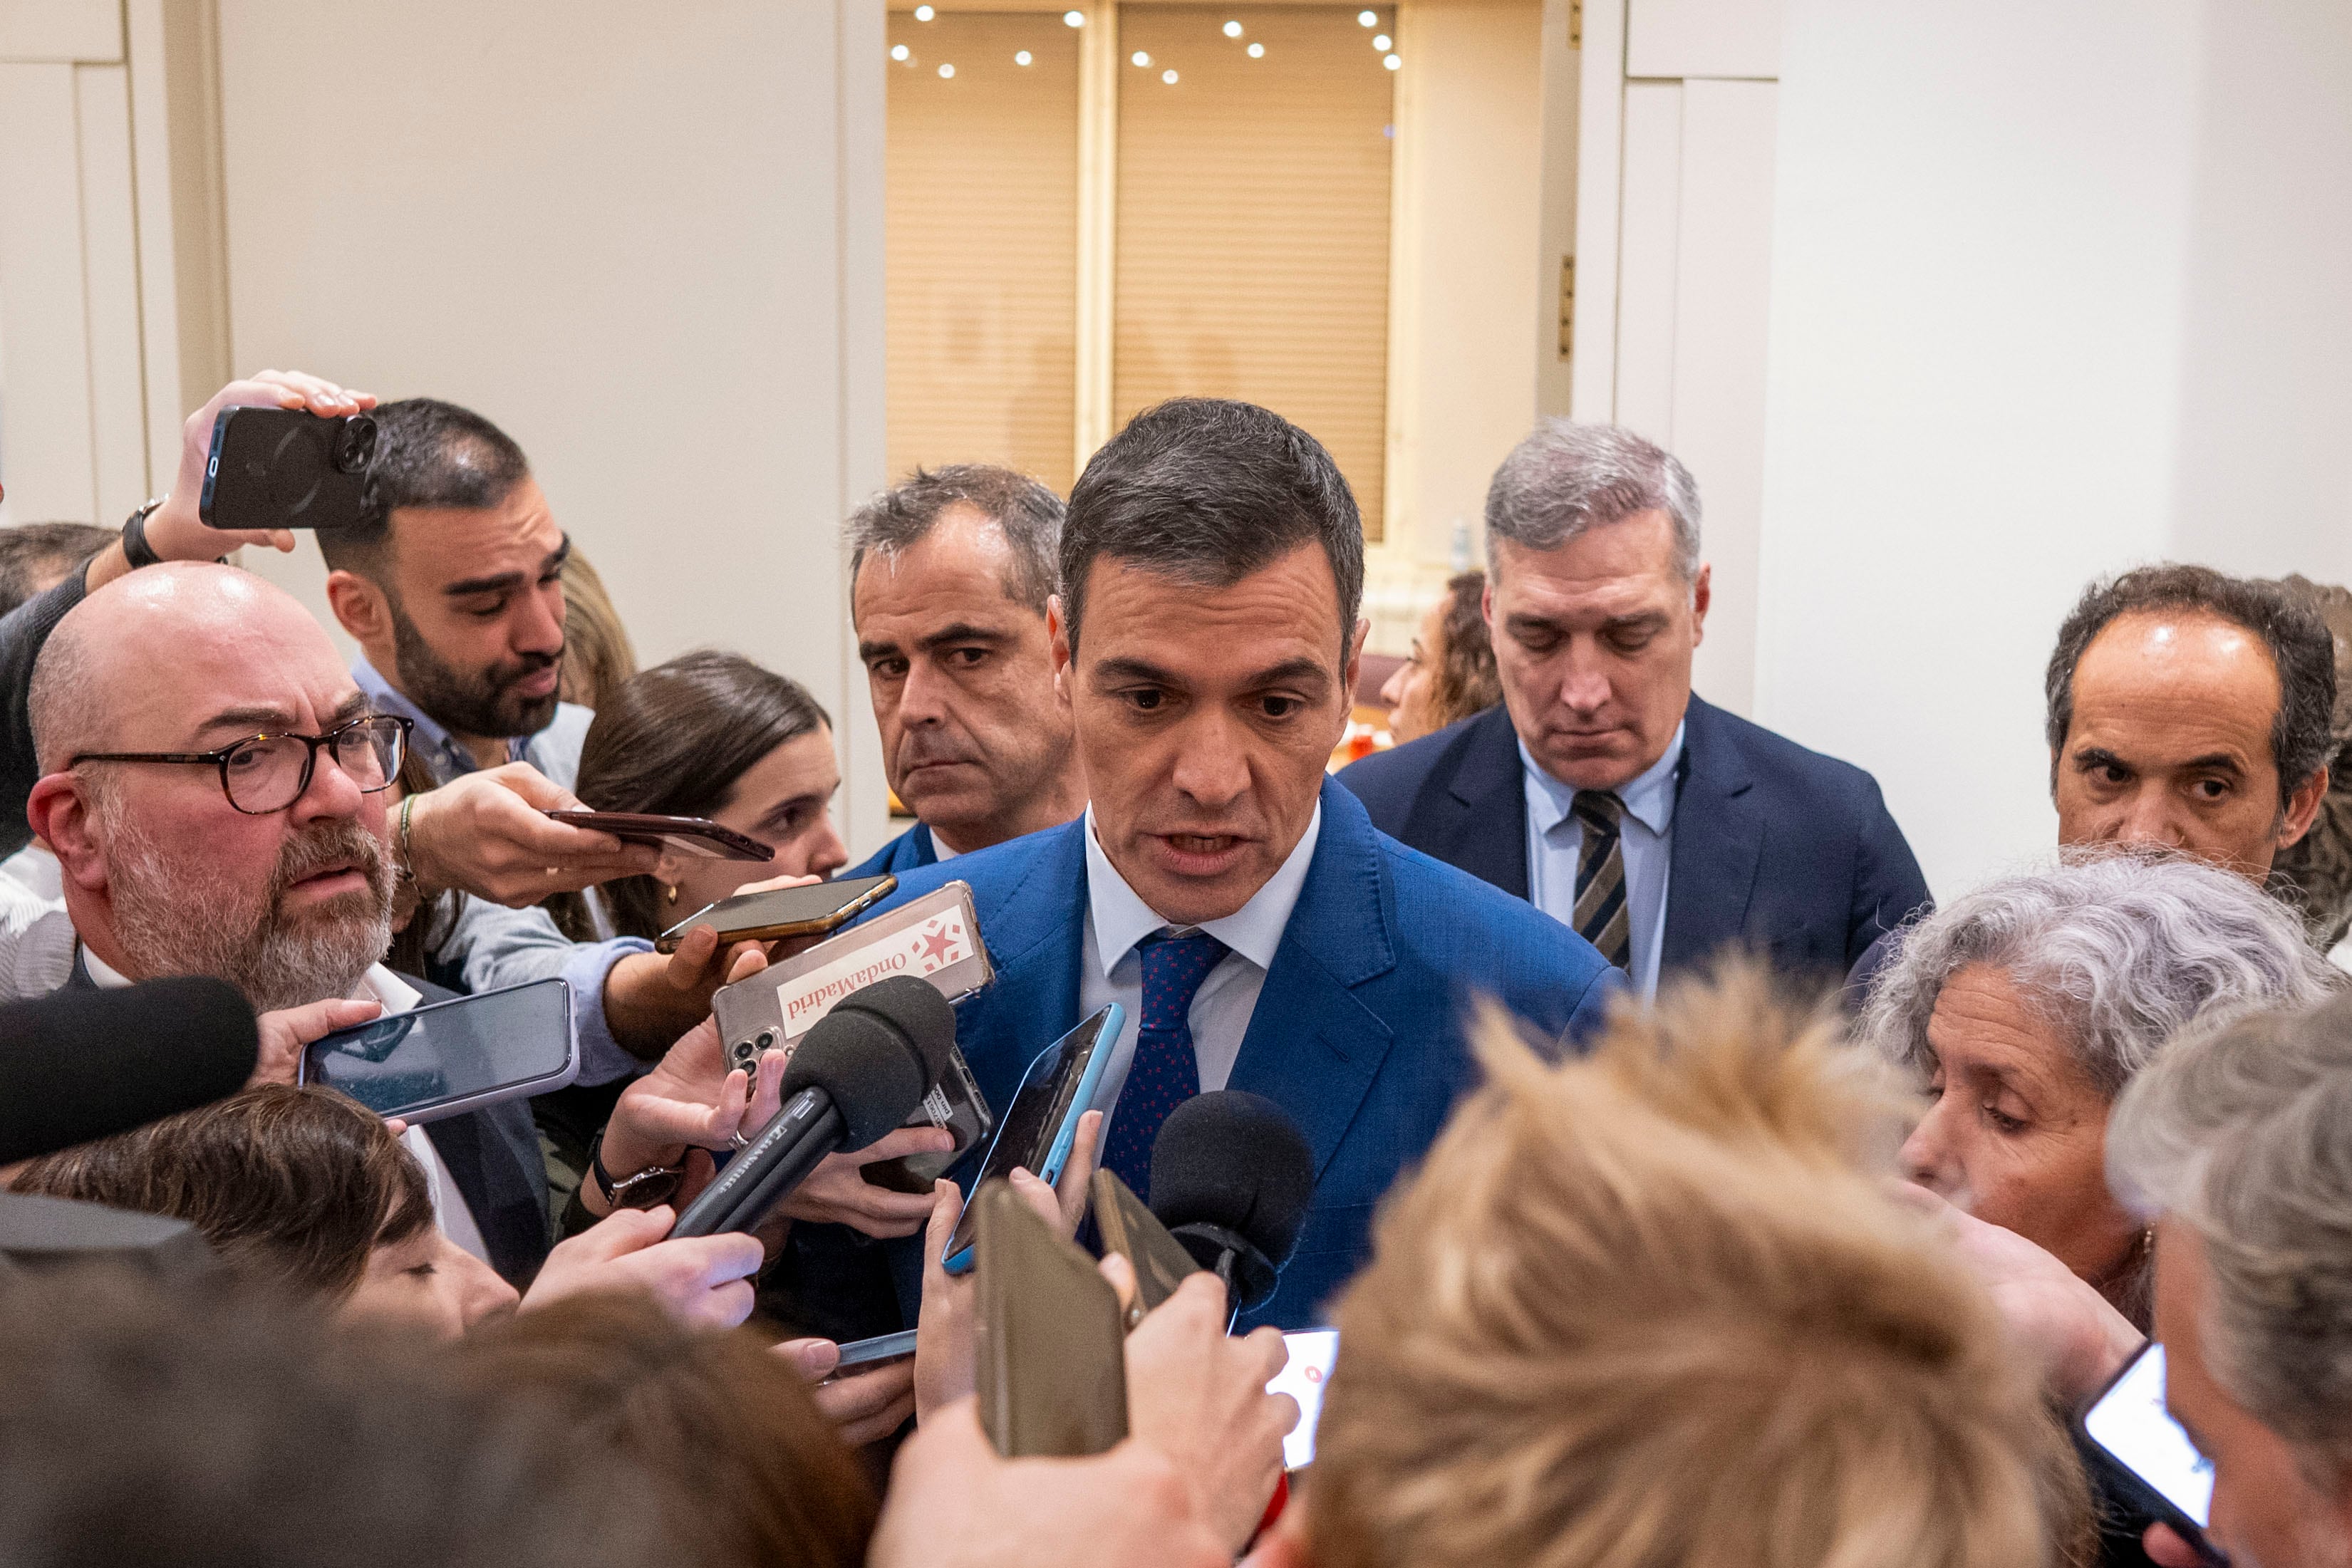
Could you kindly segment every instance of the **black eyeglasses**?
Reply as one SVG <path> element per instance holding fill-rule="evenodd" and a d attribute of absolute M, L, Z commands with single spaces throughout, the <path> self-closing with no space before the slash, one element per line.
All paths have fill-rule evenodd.
<path fill-rule="evenodd" d="M 310 788 L 320 747 L 331 747 L 335 764 L 366 793 L 380 792 L 398 776 L 413 721 L 394 716 L 367 716 L 348 722 L 319 736 L 260 734 L 215 750 L 203 753 L 83 753 L 69 759 L 68 768 L 89 761 L 212 765 L 217 768 L 224 793 L 235 810 L 247 814 L 266 815 L 291 807 Z"/>

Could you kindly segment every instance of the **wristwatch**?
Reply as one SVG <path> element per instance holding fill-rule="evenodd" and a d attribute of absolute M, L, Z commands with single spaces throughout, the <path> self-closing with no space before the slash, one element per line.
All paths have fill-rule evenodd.
<path fill-rule="evenodd" d="M 121 544 L 126 559 L 131 568 L 140 569 L 160 564 L 162 559 L 146 541 L 145 524 L 149 516 L 165 503 L 166 497 L 150 499 L 130 515 L 121 531 Z"/>
<path fill-rule="evenodd" d="M 599 1128 L 589 1146 L 589 1175 L 609 1207 L 646 1209 L 656 1207 L 674 1195 L 682 1176 L 684 1166 L 651 1167 L 616 1179 L 604 1167 L 601 1158 L 603 1129 Z"/>

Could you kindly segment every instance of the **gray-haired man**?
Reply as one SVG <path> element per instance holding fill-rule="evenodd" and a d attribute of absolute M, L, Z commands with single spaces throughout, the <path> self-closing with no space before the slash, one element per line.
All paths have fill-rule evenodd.
<path fill-rule="evenodd" d="M 1486 508 L 1490 577 L 1486 607 L 1506 700 L 1497 707 L 1350 768 L 1341 775 L 1383 831 L 1540 906 L 1589 939 L 1648 996 L 1664 970 L 1686 968 L 1737 943 L 1801 976 L 1840 977 L 1878 937 L 1930 900 L 1920 869 L 1871 777 L 1713 706 L 1691 692 L 1691 669 L 1711 596 L 1696 483 L 1682 464 L 1649 441 L 1617 427 L 1551 420 L 1522 442 L 1494 476 Z"/>
<path fill-rule="evenodd" d="M 1046 614 L 1055 586 L 1064 504 L 1046 486 L 1003 468 L 961 464 L 916 475 L 862 506 L 844 528 L 852 557 L 852 611 L 892 789 L 918 818 L 917 824 L 845 875 L 895 874 L 1067 821 L 1085 809 L 1086 792 L 1075 762 L 1070 709 L 1055 690 Z"/>

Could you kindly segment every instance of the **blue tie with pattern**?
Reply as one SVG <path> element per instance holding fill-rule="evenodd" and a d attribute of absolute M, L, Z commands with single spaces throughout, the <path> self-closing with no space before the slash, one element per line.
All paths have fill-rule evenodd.
<path fill-rule="evenodd" d="M 1137 945 L 1143 974 L 1136 1047 L 1114 1114 L 1102 1162 L 1148 1203 L 1151 1150 L 1161 1126 L 1174 1107 L 1200 1092 L 1198 1066 L 1188 1013 L 1201 984 L 1230 949 L 1213 936 L 1196 930 L 1180 936 L 1161 932 Z"/>

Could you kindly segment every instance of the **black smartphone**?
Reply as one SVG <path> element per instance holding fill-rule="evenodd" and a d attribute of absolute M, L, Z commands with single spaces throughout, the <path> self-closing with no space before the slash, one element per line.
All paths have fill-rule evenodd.
<path fill-rule="evenodd" d="M 918 1195 L 929 1193 L 940 1177 L 969 1150 L 988 1135 L 995 1121 L 960 1049 L 950 1045 L 947 1069 L 907 1124 L 910 1127 L 945 1127 L 955 1140 L 949 1150 L 871 1163 L 860 1168 L 866 1183 L 894 1191 Z"/>
<path fill-rule="evenodd" d="M 2163 1346 L 2152 1341 L 2128 1362 L 2084 1411 L 2077 1424 L 2084 1449 L 2150 1520 L 2167 1524 L 2210 1563 L 2223 1561 L 2204 1538 L 2213 1485 L 2212 1465 L 2169 1415 L 2166 1406 Z"/>
<path fill-rule="evenodd" d="M 1107 1066 L 1125 1016 L 1118 1003 L 1109 1003 L 1032 1060 L 971 1190 L 974 1195 L 1020 1166 L 1050 1185 L 1057 1181 L 1074 1142 L 1078 1121 L 1088 1109 L 1108 1110 L 1100 1093 Z M 978 1224 L 976 1198 L 968 1197 L 942 1259 L 948 1272 L 961 1273 L 971 1267 Z"/>
<path fill-rule="evenodd" d="M 551 978 L 417 1008 L 327 1035 L 304 1049 L 298 1080 L 336 1089 L 383 1117 L 422 1124 L 511 1099 L 533 1096 L 572 1083 L 579 1071 L 579 1053 L 572 1025 L 570 988 L 561 978 Z"/>
<path fill-rule="evenodd" d="M 582 810 L 549 810 L 545 814 L 558 822 L 608 833 L 629 842 L 672 848 L 681 853 L 699 858 L 764 862 L 774 859 L 774 847 L 705 819 L 629 812 L 603 812 Z"/>
<path fill-rule="evenodd" d="M 378 426 L 368 414 L 323 418 L 302 410 L 245 406 L 225 409 L 215 420 L 198 510 L 204 524 L 220 529 L 312 528 L 349 527 L 364 521 L 364 483 L 377 446 Z"/>
<path fill-rule="evenodd" d="M 838 1347 L 840 1358 L 834 1375 L 839 1375 L 912 1357 L 917 1352 L 917 1330 L 908 1330 L 843 1343 Z"/>
<path fill-rule="evenodd" d="M 717 929 L 721 945 L 746 940 L 766 941 L 835 930 L 897 889 L 896 876 L 885 875 L 818 883 L 754 894 L 739 894 L 707 905 L 663 933 L 655 944 L 656 953 L 674 952 L 687 933 L 698 925 Z"/>

